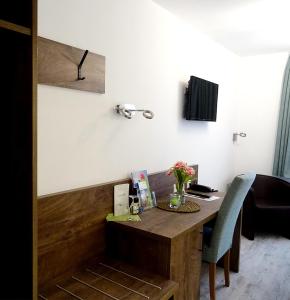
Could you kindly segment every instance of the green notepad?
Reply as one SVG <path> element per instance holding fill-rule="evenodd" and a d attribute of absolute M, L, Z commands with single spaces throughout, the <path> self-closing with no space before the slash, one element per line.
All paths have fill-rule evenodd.
<path fill-rule="evenodd" d="M 119 216 L 114 216 L 113 213 L 111 213 L 107 215 L 106 220 L 109 221 L 141 221 L 140 217 L 138 216 L 140 215 L 132 215 L 128 214 Z"/>

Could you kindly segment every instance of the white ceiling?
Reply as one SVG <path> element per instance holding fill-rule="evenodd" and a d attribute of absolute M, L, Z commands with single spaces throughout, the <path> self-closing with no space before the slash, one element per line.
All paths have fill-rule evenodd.
<path fill-rule="evenodd" d="M 179 17 L 192 24 L 196 28 L 209 36 L 217 42 L 232 51 L 241 56 L 262 54 L 287 51 L 285 52 L 290 52 L 290 0 L 152 0 Z"/>

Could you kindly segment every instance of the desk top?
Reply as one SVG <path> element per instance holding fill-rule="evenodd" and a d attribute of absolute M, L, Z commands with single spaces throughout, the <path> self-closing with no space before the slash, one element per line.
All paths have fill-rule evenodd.
<path fill-rule="evenodd" d="M 158 238 L 172 239 L 190 230 L 194 230 L 205 223 L 216 217 L 223 199 L 224 193 L 213 193 L 209 194 L 221 197 L 220 199 L 210 201 L 189 197 L 200 205 L 200 211 L 192 213 L 179 213 L 162 210 L 158 208 L 154 208 L 147 210 L 141 214 L 140 213 L 141 222 L 113 222 L 118 226 L 122 227 L 127 230 L 131 230 L 138 231 L 143 234 Z"/>

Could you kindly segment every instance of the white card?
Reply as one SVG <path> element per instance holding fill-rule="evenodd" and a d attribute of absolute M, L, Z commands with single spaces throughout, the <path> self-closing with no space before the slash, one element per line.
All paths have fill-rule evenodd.
<path fill-rule="evenodd" d="M 114 188 L 114 216 L 117 216 L 129 214 L 129 184 L 121 184 L 119 185 L 115 185 Z"/>

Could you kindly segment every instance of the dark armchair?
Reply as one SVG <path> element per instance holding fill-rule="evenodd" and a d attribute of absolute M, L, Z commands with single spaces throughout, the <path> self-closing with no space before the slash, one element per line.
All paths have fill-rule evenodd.
<path fill-rule="evenodd" d="M 261 175 L 257 175 L 255 180 L 244 202 L 243 211 L 242 234 L 249 239 L 253 241 L 256 231 L 278 232 L 282 235 L 290 239 L 290 180 L 272 176 Z"/>

